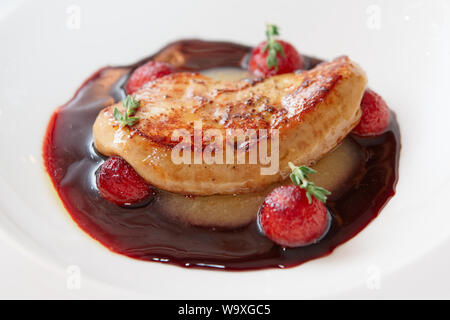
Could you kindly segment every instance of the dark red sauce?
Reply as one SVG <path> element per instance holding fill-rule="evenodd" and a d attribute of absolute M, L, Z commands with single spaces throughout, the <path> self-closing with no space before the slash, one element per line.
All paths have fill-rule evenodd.
<path fill-rule="evenodd" d="M 169 45 L 153 56 L 132 66 L 103 68 L 90 77 L 81 87 L 70 101 L 56 111 L 49 122 L 43 147 L 43 156 L 47 170 L 61 199 L 74 221 L 87 233 L 112 251 L 137 259 L 166 262 L 187 267 L 217 268 L 229 270 L 242 270 L 275 267 L 291 267 L 331 253 L 334 248 L 352 238 L 377 216 L 390 198 L 394 195 L 397 178 L 400 146 L 399 128 L 394 115 L 390 130 L 382 135 L 372 138 L 353 138 L 364 150 L 366 157 L 364 168 L 348 190 L 337 198 L 329 200 L 327 204 L 332 216 L 332 223 L 328 233 L 319 243 L 305 247 L 284 249 L 270 241 L 259 232 L 256 222 L 236 230 L 221 230 L 193 227 L 172 220 L 154 207 L 152 203 L 140 208 L 122 208 L 102 199 L 95 186 L 95 172 L 105 158 L 96 152 L 93 145 L 92 126 L 100 110 L 125 96 L 123 87 L 131 71 L 137 66 L 150 59 L 170 62 L 180 71 L 197 71 L 218 67 L 245 67 L 250 47 L 224 42 L 210 42 L 195 40 L 184 40 Z M 306 57 L 308 69 L 314 67 L 320 60 Z"/>

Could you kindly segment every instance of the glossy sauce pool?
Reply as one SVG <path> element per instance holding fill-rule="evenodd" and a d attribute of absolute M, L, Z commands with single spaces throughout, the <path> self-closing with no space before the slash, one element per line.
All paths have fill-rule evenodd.
<path fill-rule="evenodd" d="M 250 47 L 230 43 L 193 40 L 183 40 L 169 45 L 153 56 L 132 66 L 103 68 L 87 79 L 72 99 L 54 113 L 48 125 L 43 147 L 43 155 L 46 168 L 63 203 L 73 219 L 85 232 L 112 251 L 137 259 L 170 263 L 186 267 L 211 268 L 230 270 L 244 270 L 274 267 L 281 268 L 295 266 L 310 260 L 330 254 L 334 248 L 352 238 L 377 216 L 390 198 L 394 195 L 398 174 L 398 164 L 400 148 L 400 137 L 398 125 L 394 115 L 389 131 L 374 138 L 352 138 L 361 148 L 364 153 L 364 162 L 362 170 L 351 182 L 346 192 L 326 202 L 333 219 L 330 229 L 324 238 L 316 244 L 299 248 L 282 248 L 263 236 L 254 222 L 237 229 L 230 230 L 190 226 L 173 219 L 152 202 L 141 208 L 121 208 L 103 199 L 98 193 L 95 183 L 95 172 L 105 159 L 93 147 L 92 126 L 100 110 L 126 96 L 123 87 L 129 75 L 134 68 L 150 59 L 170 62 L 180 71 L 199 71 L 221 67 L 245 67 Z M 314 67 L 320 60 L 306 57 L 308 69 Z"/>

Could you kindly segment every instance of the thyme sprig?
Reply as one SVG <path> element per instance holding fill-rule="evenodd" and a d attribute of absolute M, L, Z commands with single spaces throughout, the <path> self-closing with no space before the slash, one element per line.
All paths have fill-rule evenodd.
<path fill-rule="evenodd" d="M 118 121 L 120 126 L 132 126 L 138 122 L 139 121 L 139 117 L 134 117 L 140 104 L 139 105 L 139 101 L 135 100 L 135 98 L 129 95 L 124 99 L 122 101 L 123 105 L 126 109 L 124 114 L 121 113 L 117 108 L 117 106 L 114 110 L 114 114 L 113 114 L 116 121 Z"/>
<path fill-rule="evenodd" d="M 267 39 L 266 44 L 262 52 L 268 51 L 267 60 L 266 58 L 267 65 L 269 69 L 275 68 L 275 70 L 278 70 L 278 65 L 277 56 L 279 52 L 284 59 L 285 54 L 283 46 L 275 38 L 279 35 L 279 31 L 277 26 L 272 24 L 267 24 L 266 31 L 266 35 Z"/>
<path fill-rule="evenodd" d="M 304 166 L 297 167 L 293 163 L 289 162 L 289 166 L 293 172 L 290 175 L 291 181 L 292 179 L 293 184 L 298 186 L 301 188 L 305 189 L 307 198 L 310 205 L 312 201 L 312 196 L 325 203 L 327 199 L 327 196 L 331 194 L 331 192 L 323 188 L 317 186 L 312 182 L 308 181 L 308 175 L 316 173 L 314 169 Z"/>

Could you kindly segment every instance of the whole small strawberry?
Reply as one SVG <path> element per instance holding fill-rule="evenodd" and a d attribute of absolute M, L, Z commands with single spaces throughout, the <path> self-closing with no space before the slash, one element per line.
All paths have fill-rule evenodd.
<path fill-rule="evenodd" d="M 103 163 L 97 172 L 97 186 L 100 193 L 104 198 L 121 206 L 137 204 L 149 199 L 150 197 L 154 195 L 154 191 L 151 186 L 148 185 L 143 178 L 139 176 L 133 168 L 123 159 L 116 156 L 112 156 Z"/>
<path fill-rule="evenodd" d="M 361 136 L 372 136 L 381 134 L 385 132 L 389 126 L 390 122 L 390 112 L 389 108 L 383 98 L 371 89 L 366 89 L 363 97 L 361 103 L 362 114 L 360 122 L 353 130 L 353 134 L 354 133 Z"/>
<path fill-rule="evenodd" d="M 293 72 L 304 67 L 304 59 L 292 45 L 285 41 L 275 39 L 279 34 L 277 26 L 268 24 L 266 32 L 267 40 L 261 43 L 253 49 L 249 62 L 249 70 L 257 76 L 260 77 L 269 77 L 274 75 Z"/>
<path fill-rule="evenodd" d="M 152 81 L 169 74 L 173 73 L 174 71 L 173 67 L 169 64 L 164 62 L 149 61 L 135 70 L 130 77 L 126 85 L 126 92 L 131 95 L 142 87 L 145 83 Z"/>
<path fill-rule="evenodd" d="M 326 190 L 317 186 L 307 180 L 307 175 L 316 172 L 312 169 L 307 167 L 296 167 L 290 163 L 292 170 L 291 178 L 295 185 L 282 186 L 275 189 L 267 196 L 258 214 L 258 222 L 265 235 L 274 242 L 285 247 L 294 247 L 305 246 L 316 242 L 324 236 L 329 226 L 329 219 L 327 210 L 325 206 L 326 196 L 331 193 Z"/>

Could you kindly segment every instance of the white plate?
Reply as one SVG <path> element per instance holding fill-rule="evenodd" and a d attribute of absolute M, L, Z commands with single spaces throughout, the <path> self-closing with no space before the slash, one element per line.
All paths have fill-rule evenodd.
<path fill-rule="evenodd" d="M 27 1 L 9 14 L 0 15 L 0 147 L 2 151 L 0 178 L 0 233 L 19 249 L 50 267 L 53 272 L 66 272 L 68 266 L 76 266 L 86 281 L 155 298 L 293 298 L 337 296 L 351 290 L 382 288 L 383 279 L 393 279 L 424 258 L 431 259 L 439 254 L 436 248 L 449 246 L 450 216 L 445 200 L 450 192 L 450 174 L 448 160 L 450 156 L 449 109 L 450 8 L 446 1 L 349 1 L 345 3 L 333 1 L 277 1 L 275 9 L 273 1 L 248 2 L 233 0 L 219 2 L 207 1 L 128 1 L 117 4 L 110 1 Z M 332 255 L 286 270 L 267 270 L 251 272 L 220 272 L 183 269 L 175 266 L 137 261 L 112 253 L 91 239 L 71 221 L 54 192 L 44 171 L 41 156 L 42 139 L 46 125 L 53 110 L 70 99 L 82 81 L 101 66 L 131 63 L 150 54 L 171 40 L 187 37 L 230 40 L 254 45 L 264 38 L 264 25 L 268 20 L 281 26 L 283 38 L 293 42 L 300 51 L 326 58 L 347 54 L 362 65 L 368 74 L 370 86 L 382 94 L 397 114 L 402 136 L 400 175 L 397 193 L 379 217 L 356 237 L 336 250 Z"/>

